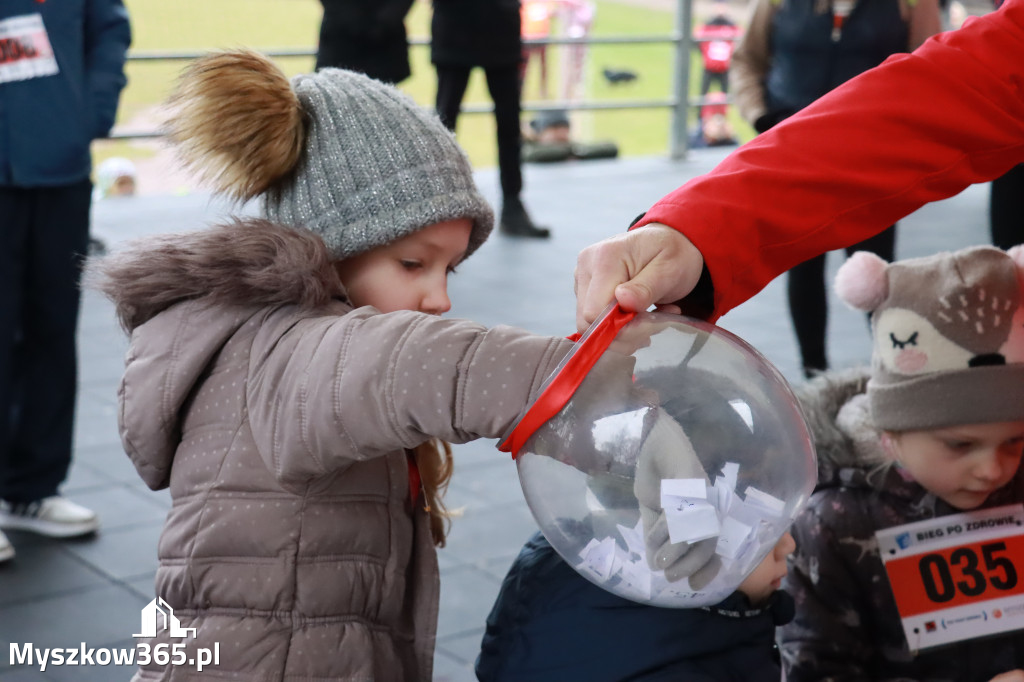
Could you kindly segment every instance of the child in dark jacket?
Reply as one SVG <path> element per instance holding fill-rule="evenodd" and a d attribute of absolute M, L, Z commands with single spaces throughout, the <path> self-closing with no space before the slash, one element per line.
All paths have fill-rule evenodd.
<path fill-rule="evenodd" d="M 766 555 L 731 595 L 719 603 L 701 608 L 667 608 L 638 603 L 608 592 L 578 574 L 539 533 L 529 540 L 511 566 L 490 614 L 476 666 L 477 677 L 484 682 L 537 682 L 584 679 L 594 682 L 618 680 L 709 682 L 778 682 L 781 673 L 774 640 L 776 627 L 792 618 L 792 599 L 777 589 L 786 570 L 786 556 L 793 551 L 793 538 L 780 530 L 776 540 L 766 540 Z M 677 419 L 688 440 L 704 462 L 723 460 L 736 453 L 756 450 L 758 440 L 770 437 L 760 428 L 752 431 L 727 399 L 727 381 L 708 372 L 692 369 L 687 375 L 687 392 L 676 391 L 661 406 Z M 621 504 L 607 491 L 592 489 L 599 502 L 582 523 L 590 524 L 595 535 L 608 526 L 607 510 L 616 510 Z M 668 376 L 649 380 L 648 386 L 657 386 L 659 381 L 673 381 Z M 755 478 L 764 472 L 754 468 L 747 474 Z"/>
<path fill-rule="evenodd" d="M 779 682 L 780 668 L 774 641 L 776 627 L 792 619 L 793 601 L 787 593 L 777 589 L 786 569 L 786 558 L 794 549 L 793 537 L 787 533 L 730 597 L 713 606 L 690 609 L 660 608 L 633 602 L 601 589 L 571 568 L 539 532 L 524 546 L 505 579 L 489 618 L 475 672 L 481 682 L 558 682 L 581 679 L 597 682 L 604 680 L 715 682 Z"/>
<path fill-rule="evenodd" d="M 890 264 L 866 252 L 856 253 L 837 273 L 836 288 L 842 300 L 872 315 L 873 359 L 872 370 L 825 374 L 802 388 L 800 398 L 818 449 L 819 486 L 792 528 L 798 545 L 785 586 L 795 599 L 796 618 L 781 630 L 780 645 L 788 680 L 927 680 L 931 682 L 984 682 L 1024 678 L 1024 630 L 989 635 L 952 641 L 935 648 L 904 628 L 896 605 L 914 589 L 913 576 L 890 583 L 875 532 L 970 510 L 1016 505 L 1024 500 L 1024 474 L 1019 470 L 1024 442 L 1024 347 L 1022 335 L 1024 251 L 978 247 Z M 1000 582 L 999 561 L 1007 560 L 999 550 L 974 561 L 968 549 L 935 547 L 933 557 L 950 552 L 950 585 L 980 598 L 962 605 L 973 614 L 1000 612 L 978 601 L 1000 595 L 974 589 L 985 581 Z M 950 624 L 936 616 L 930 627 L 945 631 Z M 927 632 L 929 618 L 922 618 L 921 632 Z"/>

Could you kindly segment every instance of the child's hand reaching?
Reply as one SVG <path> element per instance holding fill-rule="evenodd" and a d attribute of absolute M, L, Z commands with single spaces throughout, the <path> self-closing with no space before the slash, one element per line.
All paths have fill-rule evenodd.
<path fill-rule="evenodd" d="M 655 421 L 639 450 L 634 485 L 634 492 L 639 502 L 649 565 L 653 570 L 664 570 L 666 579 L 672 583 L 688 576 L 691 589 L 698 590 L 710 583 L 720 569 L 720 562 L 715 552 L 717 541 L 715 537 L 692 543 L 670 541 L 666 517 L 661 502 L 661 480 L 666 479 L 686 479 L 698 478 L 707 480 L 707 476 L 688 438 L 676 420 L 659 410 Z"/>

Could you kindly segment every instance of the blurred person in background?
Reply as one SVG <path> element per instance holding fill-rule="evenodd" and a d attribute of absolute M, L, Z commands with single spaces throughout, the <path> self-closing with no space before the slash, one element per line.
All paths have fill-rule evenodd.
<path fill-rule="evenodd" d="M 520 67 L 523 56 L 520 7 L 519 0 L 433 0 L 431 60 L 435 66 L 438 80 L 436 102 L 437 111 L 446 127 L 454 131 L 471 70 L 476 66 L 484 69 L 488 89 L 493 102 L 497 133 L 499 171 L 502 196 L 499 224 L 500 231 L 509 236 L 545 238 L 550 237 L 550 229 L 536 225 L 528 214 L 520 198 L 523 184 L 521 164 L 521 125 L 520 120 L 521 96 Z"/>
<path fill-rule="evenodd" d="M 414 0 L 321 0 L 323 10 L 315 69 L 327 67 L 343 68 L 359 72 L 386 83 L 397 84 L 411 75 L 408 53 L 408 42 L 404 20 Z"/>
<path fill-rule="evenodd" d="M 709 94 L 712 83 L 717 82 L 722 93 L 728 93 L 728 77 L 730 64 L 736 41 L 742 32 L 728 14 L 728 5 L 725 0 L 715 0 L 715 15 L 705 23 L 701 24 L 695 32 L 695 38 L 699 40 L 699 48 L 701 52 L 703 68 L 701 87 L 701 96 Z"/>
<path fill-rule="evenodd" d="M 761 134 L 856 75 L 882 63 L 890 55 L 915 49 L 942 28 L 939 0 L 752 0 L 749 24 L 736 49 L 731 66 L 733 94 L 740 113 Z M 806 377 L 828 369 L 826 335 L 828 314 L 825 281 L 826 257 L 823 253 L 789 270 L 787 285 L 789 306 Z M 895 251 L 895 224 L 883 232 L 849 248 L 848 253 L 865 249 L 891 262 Z"/>
<path fill-rule="evenodd" d="M 88 248 L 92 192 L 90 143 L 107 135 L 114 124 L 119 98 L 126 81 L 123 69 L 131 37 L 128 15 L 121 0 L 65 0 L 59 3 L 36 0 L 4 0 L 0 5 L 0 161 L 0 240 L 0 421 L 0 529 L 28 531 L 52 537 L 71 537 L 95 532 L 100 523 L 95 513 L 60 496 L 58 490 L 70 468 L 77 381 L 76 330 L 80 300 L 79 283 L 80 260 Z M 14 549 L 0 530 L 0 560 L 13 558 Z"/>
<path fill-rule="evenodd" d="M 553 11 L 553 3 L 548 0 L 523 0 L 521 7 L 522 36 L 525 40 L 550 38 L 551 32 L 551 22 Z M 547 45 L 523 45 L 523 57 L 520 68 L 520 88 L 524 81 L 528 65 L 531 57 L 536 56 L 538 61 L 539 71 L 539 94 L 542 99 L 549 99 L 548 78 Z"/>

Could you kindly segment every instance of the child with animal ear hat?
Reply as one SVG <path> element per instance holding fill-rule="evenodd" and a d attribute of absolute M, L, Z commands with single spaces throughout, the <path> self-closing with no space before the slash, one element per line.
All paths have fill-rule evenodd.
<path fill-rule="evenodd" d="M 431 680 L 439 589 L 435 545 L 443 546 L 447 520 L 440 498 L 452 469 L 450 443 L 504 435 L 572 344 L 568 341 L 440 317 L 450 308 L 446 277 L 487 239 L 494 214 L 475 186 L 468 160 L 439 120 L 398 90 L 354 72 L 330 69 L 288 80 L 272 62 L 252 52 L 227 52 L 199 59 L 182 75 L 169 128 L 188 165 L 226 195 L 259 202 L 263 217 L 175 235 L 149 238 L 89 265 L 92 282 L 110 297 L 131 340 L 119 393 L 119 425 L 124 446 L 143 479 L 153 489 L 169 488 L 172 504 L 160 541 L 156 593 L 196 635 L 181 642 L 188 659 L 200 648 L 219 648 L 219 664 L 204 669 L 144 662 L 134 679 L 357 680 Z M 180 644 L 164 630 L 146 644 Z"/>
<path fill-rule="evenodd" d="M 991 247 L 972 248 L 889 264 L 871 253 L 858 252 L 837 271 L 836 293 L 854 308 L 871 313 L 873 348 L 871 369 L 825 373 L 797 391 L 816 442 L 819 466 L 818 488 L 792 528 L 797 546 L 784 586 L 795 598 L 796 618 L 781 630 L 780 644 L 787 680 L 943 680 L 962 682 L 1020 679 L 1024 672 L 1024 629 L 959 641 L 931 649 L 908 643 L 897 604 L 913 587 L 902 580 L 890 583 L 875 532 L 962 512 L 1018 504 L 1024 501 L 1024 474 L 1020 468 L 1024 439 L 1024 247 L 1005 252 Z M 969 585 L 979 569 L 956 559 L 955 579 Z"/>

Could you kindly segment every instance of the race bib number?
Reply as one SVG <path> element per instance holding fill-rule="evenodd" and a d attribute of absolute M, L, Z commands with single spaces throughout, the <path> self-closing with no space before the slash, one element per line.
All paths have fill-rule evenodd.
<path fill-rule="evenodd" d="M 948 516 L 877 531 L 876 536 L 910 650 L 917 650 L 1024 628 L 1024 505 L 1019 504 Z"/>
<path fill-rule="evenodd" d="M 40 14 L 30 14 L 0 20 L 0 83 L 14 81 L 24 80 L 57 74 L 59 70 Z"/>

